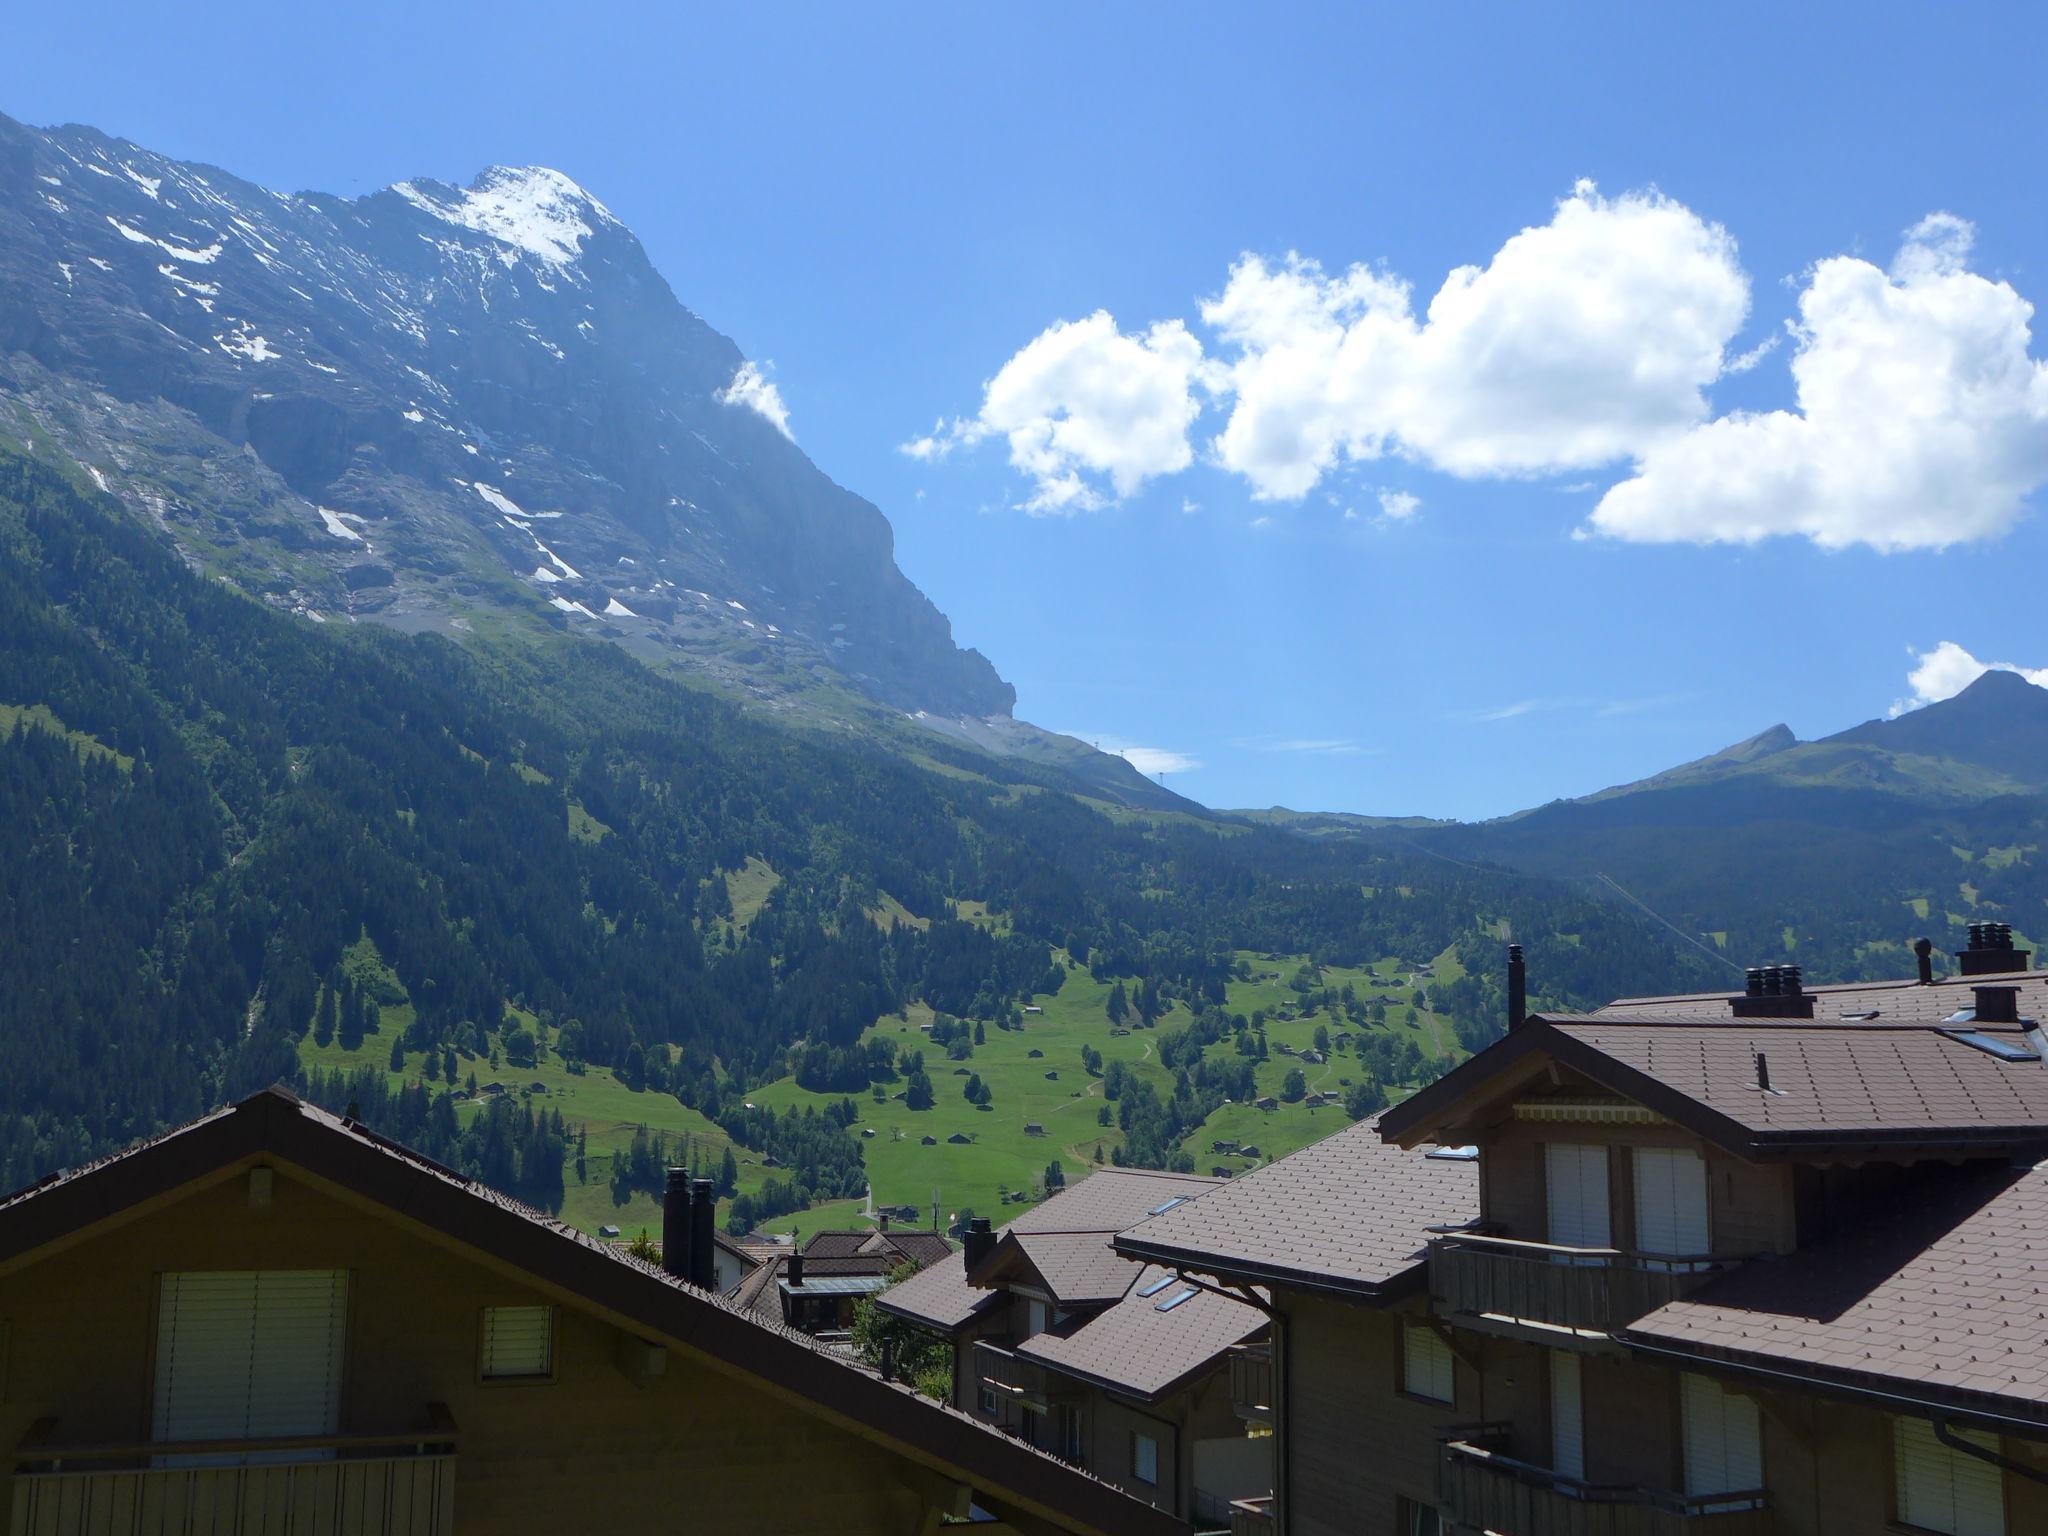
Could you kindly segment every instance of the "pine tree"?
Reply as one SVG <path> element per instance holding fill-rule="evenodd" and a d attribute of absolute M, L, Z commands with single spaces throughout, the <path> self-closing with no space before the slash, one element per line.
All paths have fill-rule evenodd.
<path fill-rule="evenodd" d="M 403 1072 L 405 1064 L 404 1045 L 402 1036 L 393 1040 L 390 1056 L 390 1069 L 394 1072 Z"/>
<path fill-rule="evenodd" d="M 1122 981 L 1118 980 L 1114 985 L 1106 1004 L 1106 1014 L 1112 1025 L 1121 1025 L 1130 1012 L 1127 994 Z"/>
<path fill-rule="evenodd" d="M 314 1025 L 314 1038 L 316 1045 L 327 1046 L 336 1034 L 338 1014 L 336 988 L 330 984 L 322 988 L 321 998 Z"/>
<path fill-rule="evenodd" d="M 729 1199 L 737 1194 L 738 1168 L 736 1158 L 732 1148 L 728 1144 L 721 1160 L 717 1180 L 717 1189 L 720 1196 Z"/>

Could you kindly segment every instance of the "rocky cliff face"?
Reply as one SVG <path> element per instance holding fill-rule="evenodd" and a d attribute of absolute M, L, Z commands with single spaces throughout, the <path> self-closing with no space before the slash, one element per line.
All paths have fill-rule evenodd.
<path fill-rule="evenodd" d="M 280 194 L 77 127 L 35 131 L 0 116 L 0 430 L 53 436 L 113 492 L 162 523 L 194 559 L 278 605 L 313 616 L 457 629 L 506 611 L 604 634 L 768 698 L 799 701 L 808 686 L 846 679 L 886 705 L 956 717 L 1007 716 L 1015 695 L 980 654 L 954 646 L 948 621 L 894 566 L 891 528 L 876 507 L 831 482 L 792 442 L 774 396 L 739 350 L 676 300 L 632 233 L 568 178 L 548 169 L 488 169 L 468 189 L 415 180 L 357 199 Z"/>

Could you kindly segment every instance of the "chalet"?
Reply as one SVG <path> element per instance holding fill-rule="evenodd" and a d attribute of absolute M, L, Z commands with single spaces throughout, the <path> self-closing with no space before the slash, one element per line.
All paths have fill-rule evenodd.
<path fill-rule="evenodd" d="M 1043 1125 L 1035 1122 L 1026 1122 L 1023 1128 L 1025 1135 L 1036 1137 L 1043 1137 L 1046 1133 Z"/>
<path fill-rule="evenodd" d="M 1026 1004 L 1022 1006 L 1021 1012 L 1026 1015 L 1038 1015 L 1042 1013 L 1042 1005 Z"/>
<path fill-rule="evenodd" d="M 2048 1033 L 2048 979 L 1997 925 L 1978 925 L 1954 979 L 1936 981 L 1924 941 L 1918 979 L 1807 988 L 1793 968 L 1752 972 L 1742 993 L 1624 999 L 1590 1014 L 1524 1015 L 1521 956 L 1511 949 L 1508 1035 L 1394 1109 L 1117 1236 L 1118 1251 L 1221 1286 L 1268 1288 L 1277 1326 L 1268 1403 L 1278 1445 L 1271 1497 L 1239 1504 L 1233 1526 L 1251 1533 L 1671 1536 L 2021 1536 L 2048 1529 L 2048 1244 Z"/>
<path fill-rule="evenodd" d="M 972 1138 L 963 1133 L 956 1132 L 949 1135 L 947 1139 L 948 1144 L 959 1145 L 970 1145 Z"/>
<path fill-rule="evenodd" d="M 926 1134 L 921 1137 L 921 1145 L 926 1146 L 932 1146 L 937 1145 L 937 1138 L 931 1134 Z"/>
<path fill-rule="evenodd" d="M 1278 1109 L 1278 1100 L 1274 1096 L 1267 1095 L 1257 1098 L 1254 1102 L 1254 1107 L 1260 1110 L 1270 1112 Z"/>
<path fill-rule="evenodd" d="M 955 1406 L 1115 1483 L 1134 1495 L 1208 1528 L 1228 1523 L 1231 1500 L 1265 1491 L 1271 1484 L 1271 1438 L 1236 1414 L 1230 1397 L 1232 1352 L 1262 1340 L 1268 1324 L 1259 1297 L 1230 1297 L 1179 1282 L 1172 1270 L 1129 1263 L 1112 1249 L 1114 1234 L 1152 1215 L 1210 1195 L 1217 1181 L 1191 1176 L 1107 1168 L 1087 1176 L 997 1231 L 980 1218 L 966 1231 L 966 1248 L 881 1294 L 877 1306 L 955 1345 Z"/>
<path fill-rule="evenodd" d="M 986 1511 L 1002 1529 L 1174 1535 L 1184 1527 L 1145 1503 L 738 1308 L 711 1291 L 709 1188 L 694 1190 L 667 1273 L 492 1192 L 357 1126 L 272 1089 L 125 1152 L 0 1200 L 0 1430 L 11 1450 L 0 1466 L 0 1496 L 15 1532 L 75 1536 L 138 1532 L 358 1531 L 377 1536 L 440 1536 L 460 1530 L 555 1536 L 603 1522 L 706 1530 L 903 1532 Z"/>

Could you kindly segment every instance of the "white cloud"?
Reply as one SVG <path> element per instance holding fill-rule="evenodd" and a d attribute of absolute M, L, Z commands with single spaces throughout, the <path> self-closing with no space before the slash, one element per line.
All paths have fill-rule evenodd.
<path fill-rule="evenodd" d="M 1381 489 L 1378 493 L 1378 501 L 1383 518 L 1395 521 L 1403 521 L 1413 516 L 1421 506 L 1420 498 L 1410 492 Z"/>
<path fill-rule="evenodd" d="M 1260 498 L 1298 499 L 1343 459 L 1370 460 L 1395 451 L 1463 476 L 1520 474 L 1599 465 L 1634 454 L 1707 414 L 1702 391 L 1725 371 L 1725 349 L 1747 316 L 1749 289 L 1728 233 L 1654 191 L 1607 199 L 1583 181 L 1558 205 L 1550 223 L 1512 236 L 1484 268 L 1466 265 L 1451 272 L 1418 321 L 1406 281 L 1359 265 L 1329 277 L 1319 263 L 1293 254 L 1277 266 L 1250 254 L 1236 264 L 1222 295 L 1202 305 L 1202 317 L 1237 351 L 1226 376 L 1236 402 L 1214 448 L 1219 462 L 1247 477 Z"/>
<path fill-rule="evenodd" d="M 1193 771 L 1202 767 L 1198 758 L 1180 751 L 1131 743 L 1117 738 L 1096 736 L 1087 732 L 1075 731 L 1064 733 L 1088 742 L 1100 751 L 1123 757 L 1141 772 L 1149 776 L 1155 776 Z"/>
<path fill-rule="evenodd" d="M 1927 652 L 1912 652 L 1917 662 L 1906 677 L 1912 695 L 1894 703 L 1889 712 L 1894 717 L 1913 709 L 1954 697 L 1990 670 L 2015 672 L 2037 686 L 2048 688 L 2048 667 L 2032 669 L 2006 662 L 1983 662 L 1955 642 L 1944 640 Z"/>
<path fill-rule="evenodd" d="M 2024 498 L 2048 480 L 2048 366 L 2029 358 L 2031 306 L 2009 286 L 1966 270 L 1973 226 L 1952 215 L 1937 212 L 1909 231 L 1889 274 L 1858 258 L 1838 255 L 1817 264 L 1800 296 L 1792 368 L 1798 409 L 1726 415 L 1643 452 L 1634 477 L 1607 491 L 1592 516 L 1591 530 L 1630 540 L 1751 543 L 1775 535 L 1801 535 L 1828 549 L 1863 544 L 1882 551 L 1940 547 L 2001 534 L 2024 512 Z"/>
<path fill-rule="evenodd" d="M 1340 738 L 1245 738 L 1232 742 L 1233 746 L 1256 752 L 1346 756 L 1377 754 L 1383 749 L 1365 747 L 1348 739 Z"/>
<path fill-rule="evenodd" d="M 1107 505 L 1103 481 L 1117 500 L 1130 496 L 1148 479 L 1182 470 L 1193 460 L 1187 432 L 1201 409 L 1194 389 L 1205 372 L 1201 345 L 1179 320 L 1158 323 L 1141 333 L 1125 334 L 1105 310 L 1081 320 L 1056 322 L 1011 358 L 986 385 L 981 410 L 972 418 L 938 422 L 932 434 L 902 445 L 905 454 L 927 461 L 998 435 L 1007 440 L 1011 465 L 1030 476 L 1034 489 L 1022 506 L 1033 513 L 1074 513 Z"/>
<path fill-rule="evenodd" d="M 764 417 L 788 440 L 795 441 L 789 421 L 789 413 L 776 385 L 751 361 L 745 361 L 725 389 L 718 392 L 715 398 L 721 403 L 749 408 Z"/>

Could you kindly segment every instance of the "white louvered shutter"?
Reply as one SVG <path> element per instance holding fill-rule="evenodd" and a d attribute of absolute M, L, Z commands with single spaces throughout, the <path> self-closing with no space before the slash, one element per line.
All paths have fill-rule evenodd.
<path fill-rule="evenodd" d="M 1583 1419 L 1580 1362 L 1578 1355 L 1553 1349 L 1550 1353 L 1550 1397 L 1553 1457 L 1552 1470 L 1570 1478 L 1581 1480 L 1585 1478 Z"/>
<path fill-rule="evenodd" d="M 1684 1442 L 1685 1490 L 1693 1495 L 1753 1491 L 1763 1487 L 1760 1429 L 1757 1405 L 1751 1398 L 1725 1391 L 1708 1377 L 1687 1373 L 1681 1377 L 1681 1401 Z"/>
<path fill-rule="evenodd" d="M 482 1328 L 482 1375 L 487 1379 L 547 1377 L 552 1373 L 553 1307 L 546 1305 L 493 1307 L 484 1309 Z"/>
<path fill-rule="evenodd" d="M 1447 1404 L 1455 1402 L 1454 1361 L 1450 1348 L 1433 1329 L 1409 1324 L 1403 1328 L 1403 1389 L 1412 1395 Z"/>
<path fill-rule="evenodd" d="M 1605 1146 L 1558 1143 L 1546 1143 L 1546 1175 L 1549 1239 L 1553 1243 L 1582 1247 L 1605 1247 L 1611 1243 L 1609 1208 L 1607 1152 Z"/>
<path fill-rule="evenodd" d="M 1634 1150 L 1636 1248 L 1644 1253 L 1698 1258 L 1709 1252 L 1708 1193 L 1706 1166 L 1698 1152 L 1690 1148 L 1641 1147 Z"/>
<path fill-rule="evenodd" d="M 1895 1419 L 1895 1465 L 1899 1522 L 1949 1536 L 2006 1536 L 2002 1469 L 1980 1458 L 1952 1449 L 1938 1441 L 1930 1424 L 1922 1419 Z M 1996 1438 L 1970 1431 L 1957 1431 L 1957 1436 L 1992 1451 L 1997 1450 Z"/>
<path fill-rule="evenodd" d="M 153 1424 L 159 1442 L 330 1435 L 338 1428 L 347 1298 L 347 1272 L 323 1271 L 220 1271 L 165 1274 L 161 1279 Z"/>

